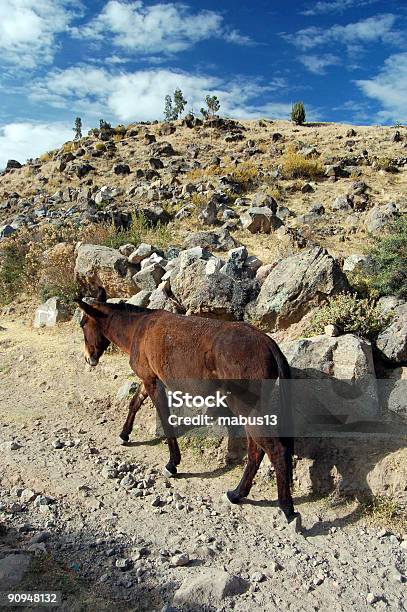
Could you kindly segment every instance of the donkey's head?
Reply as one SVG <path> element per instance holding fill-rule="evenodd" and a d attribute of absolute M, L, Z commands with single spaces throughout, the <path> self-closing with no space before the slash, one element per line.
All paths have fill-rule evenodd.
<path fill-rule="evenodd" d="M 79 297 L 76 301 L 83 312 L 80 324 L 83 330 L 85 345 L 84 349 L 85 359 L 88 364 L 92 366 L 96 366 L 101 356 L 108 347 L 110 342 L 105 336 L 102 331 L 103 323 L 108 316 L 108 311 L 106 303 L 107 296 L 104 289 L 100 288 L 98 292 L 97 298 L 90 303 Z"/>

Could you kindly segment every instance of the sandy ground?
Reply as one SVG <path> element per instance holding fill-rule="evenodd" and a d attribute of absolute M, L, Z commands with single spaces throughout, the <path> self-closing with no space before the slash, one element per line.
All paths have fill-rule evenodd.
<path fill-rule="evenodd" d="M 296 495 L 295 503 L 303 518 L 304 534 L 297 534 L 287 527 L 275 502 L 276 496 L 273 484 L 260 475 L 247 502 L 233 507 L 225 503 L 223 493 L 238 482 L 243 467 L 228 468 L 219 463 L 217 446 L 208 444 L 203 453 L 192 445 L 183 444 L 183 459 L 178 477 L 169 481 L 160 475 L 167 458 L 167 445 L 155 438 L 153 410 L 148 406 L 137 415 L 131 446 L 119 447 L 116 440 L 126 414 L 126 407 L 115 402 L 116 392 L 131 375 L 126 356 L 118 353 L 106 354 L 97 368 L 89 368 L 83 360 L 81 330 L 72 322 L 50 330 L 35 330 L 21 320 L 9 318 L 1 320 L 0 343 L 0 526 L 0 558 L 14 550 L 22 552 L 28 549 L 33 535 L 46 530 L 48 538 L 34 557 L 20 588 L 55 588 L 63 592 L 62 610 L 160 610 L 171 603 L 178 585 L 208 570 L 223 569 L 246 580 L 247 588 L 244 594 L 224 598 L 214 606 L 204 602 L 192 610 L 311 610 L 407 610 L 405 577 L 407 545 L 401 536 L 368 525 L 354 502 L 337 505 Z M 107 467 L 122 473 L 132 471 L 146 484 L 146 494 L 138 498 L 116 478 L 106 478 Z M 34 502 L 21 503 L 21 489 L 28 489 L 49 498 L 44 509 Z M 174 568 L 171 559 L 178 552 L 190 554 L 189 564 Z M 122 572 L 115 563 L 122 558 L 131 560 L 131 569 Z M 58 439 L 64 448 L 54 448 Z"/>

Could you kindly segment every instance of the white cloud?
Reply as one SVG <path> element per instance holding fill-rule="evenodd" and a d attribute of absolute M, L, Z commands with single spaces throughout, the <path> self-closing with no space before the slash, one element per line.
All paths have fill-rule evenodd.
<path fill-rule="evenodd" d="M 382 110 L 378 113 L 376 117 L 379 122 L 396 121 L 407 122 L 407 108 L 406 104 L 407 96 L 407 53 L 399 53 L 391 56 L 386 60 L 378 75 L 370 79 L 356 81 L 356 83 L 366 96 L 378 102 L 382 105 Z"/>
<path fill-rule="evenodd" d="M 364 7 L 378 2 L 380 0 L 332 0 L 328 1 L 324 0 L 320 0 L 313 5 L 301 12 L 301 14 L 308 16 L 333 13 L 342 13 L 347 9 Z"/>
<path fill-rule="evenodd" d="M 340 58 L 332 54 L 326 54 L 321 56 L 313 55 L 304 55 L 299 58 L 300 60 L 309 71 L 315 74 L 325 74 L 327 67 L 340 64 Z"/>
<path fill-rule="evenodd" d="M 66 141 L 72 138 L 73 132 L 65 123 L 44 123 L 16 122 L 0 126 L 0 168 L 4 167 L 9 159 L 15 159 L 23 163 L 27 158 L 36 157 L 49 150 L 56 148 Z"/>
<path fill-rule="evenodd" d="M 80 6 L 76 0 L 1 0 L 0 5 L 0 64 L 14 64 L 20 69 L 30 69 L 42 63 L 51 63 L 57 46 L 56 34 L 66 31 L 70 22 L 75 16 L 75 12 Z"/>
<path fill-rule="evenodd" d="M 396 20 L 396 16 L 392 14 L 380 14 L 354 23 L 350 23 L 344 26 L 336 24 L 329 28 L 325 29 L 313 26 L 308 28 L 302 29 L 293 34 L 283 34 L 284 38 L 298 47 L 304 50 L 311 49 L 321 45 L 332 43 L 342 44 L 352 48 L 356 46 L 374 42 L 395 43 L 400 42 L 401 38 L 399 33 L 392 30 Z"/>
<path fill-rule="evenodd" d="M 255 79 L 237 77 L 228 80 L 206 75 L 196 75 L 169 69 L 141 70 L 134 72 L 115 72 L 87 65 L 82 65 L 63 70 L 52 71 L 43 81 L 34 84 L 30 97 L 36 101 L 44 101 L 61 108 L 75 108 L 75 112 L 85 113 L 87 117 L 110 116 L 120 121 L 145 120 L 161 119 L 163 115 L 163 107 L 165 95 L 180 87 L 188 101 L 188 108 L 199 112 L 207 93 L 219 96 L 222 114 L 234 117 L 247 117 L 263 115 L 276 110 L 287 116 L 289 105 L 285 103 L 267 106 L 255 104 L 256 96 L 284 88 L 284 82 L 280 78 L 266 86 Z"/>
<path fill-rule="evenodd" d="M 229 30 L 224 26 L 222 14 L 209 10 L 203 10 L 193 13 L 191 8 L 185 4 L 163 3 L 147 6 L 142 1 L 126 2 L 118 0 L 109 0 L 100 14 L 85 26 L 74 30 L 77 36 L 98 40 L 102 42 L 111 34 L 114 45 L 126 51 L 147 54 L 161 52 L 167 54 L 183 51 L 198 42 L 213 37 L 223 37 L 229 41 L 239 44 L 247 44 L 249 39 L 241 35 L 235 30 Z"/>

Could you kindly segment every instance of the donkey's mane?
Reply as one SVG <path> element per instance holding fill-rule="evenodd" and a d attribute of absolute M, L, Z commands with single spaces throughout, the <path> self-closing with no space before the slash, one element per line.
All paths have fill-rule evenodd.
<path fill-rule="evenodd" d="M 110 310 L 124 312 L 131 314 L 138 314 L 152 312 L 154 309 L 149 309 L 126 303 L 126 302 L 115 303 L 103 302 L 103 304 L 108 306 Z M 102 302 L 98 303 L 102 304 Z"/>

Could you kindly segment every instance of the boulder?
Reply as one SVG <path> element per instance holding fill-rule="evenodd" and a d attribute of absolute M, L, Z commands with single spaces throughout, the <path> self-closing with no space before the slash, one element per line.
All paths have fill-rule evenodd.
<path fill-rule="evenodd" d="M 113 169 L 114 173 L 117 175 L 126 175 L 130 174 L 130 168 L 128 164 L 116 164 Z"/>
<path fill-rule="evenodd" d="M 243 593 L 249 589 L 249 583 L 239 577 L 229 574 L 223 570 L 212 568 L 210 570 L 206 570 L 201 569 L 195 577 L 187 577 L 175 593 L 173 601 L 173 605 L 180 606 L 186 605 L 190 609 L 198 610 L 215 609 L 213 606 L 218 607 L 229 596 L 235 596 Z"/>
<path fill-rule="evenodd" d="M 390 203 L 380 206 L 376 206 L 367 212 L 365 219 L 365 227 L 368 232 L 373 234 L 383 229 L 398 218 L 399 212 L 397 205 L 394 203 Z"/>
<path fill-rule="evenodd" d="M 82 178 L 86 176 L 87 174 L 95 169 L 91 164 L 87 163 L 84 163 L 77 165 L 74 170 L 78 178 Z"/>
<path fill-rule="evenodd" d="M 183 260 L 181 253 L 180 260 L 180 266 L 176 273 L 172 275 L 170 280 L 172 293 L 188 314 L 211 316 L 230 320 L 243 318 L 245 305 L 253 298 L 254 287 L 252 281 L 240 281 L 220 272 L 215 269 L 207 273 L 208 256 L 204 259 L 195 259 Z"/>
<path fill-rule="evenodd" d="M 248 230 L 252 233 L 266 233 L 268 234 L 282 226 L 284 224 L 279 217 L 268 207 L 256 207 L 254 208 L 250 208 L 242 214 L 240 218 L 243 228 Z"/>
<path fill-rule="evenodd" d="M 14 169 L 18 169 L 22 167 L 22 164 L 16 160 L 13 160 L 11 159 L 7 161 L 6 167 L 6 171 L 8 171 Z"/>
<path fill-rule="evenodd" d="M 59 297 L 52 297 L 38 307 L 35 313 L 33 324 L 34 328 L 47 327 L 52 327 L 56 325 L 56 323 L 69 320 L 70 316 L 69 310 L 67 308 L 61 301 Z"/>
<path fill-rule="evenodd" d="M 161 279 L 165 272 L 164 268 L 160 264 L 156 263 L 155 264 L 149 265 L 145 267 L 134 275 L 133 279 L 136 285 L 142 289 L 148 291 L 152 291 L 157 288 L 161 281 Z"/>
<path fill-rule="evenodd" d="M 340 196 L 335 199 L 332 205 L 332 210 L 337 211 L 350 211 L 352 208 L 352 203 L 348 196 L 344 195 L 346 196 Z"/>
<path fill-rule="evenodd" d="M 137 267 L 130 263 L 127 258 L 121 254 L 118 250 L 99 245 L 85 244 L 79 244 L 76 250 L 75 277 L 81 287 L 95 293 L 99 287 L 104 287 L 110 297 L 114 297 L 129 296 L 137 292 L 140 288 L 133 282 L 132 277 L 137 270 Z"/>
<path fill-rule="evenodd" d="M 387 359 L 396 364 L 407 363 L 407 303 L 396 306 L 393 311 L 394 315 L 389 326 L 384 329 L 379 335 L 377 339 L 377 346 L 379 349 Z"/>
<path fill-rule="evenodd" d="M 266 207 L 270 209 L 274 213 L 276 213 L 278 205 L 276 200 L 271 196 L 267 194 L 263 193 L 258 193 L 254 195 L 254 196 L 251 202 L 251 208 L 257 208 Z"/>
<path fill-rule="evenodd" d="M 213 200 L 210 200 L 201 210 L 198 216 L 198 220 L 205 225 L 216 225 L 217 221 L 218 207 L 217 203 Z"/>
<path fill-rule="evenodd" d="M 31 563 L 31 555 L 25 554 L 9 554 L 0 559 L 0 584 L 3 591 L 10 589 L 20 583 L 28 570 Z"/>
<path fill-rule="evenodd" d="M 264 281 L 257 299 L 247 307 L 247 317 L 255 319 L 272 327 L 285 329 L 290 325 L 297 322 L 315 306 L 325 301 L 328 297 L 349 289 L 348 282 L 337 261 L 324 249 L 320 247 L 315 247 L 291 256 L 279 262 L 272 270 Z"/>
<path fill-rule="evenodd" d="M 146 243 L 140 243 L 137 248 L 135 248 L 129 257 L 129 261 L 133 264 L 137 264 L 147 258 L 151 256 L 155 252 L 160 250 L 150 244 Z"/>
<path fill-rule="evenodd" d="M 336 337 L 324 335 L 292 341 L 280 342 L 279 346 L 289 362 L 293 379 L 291 399 L 293 403 L 296 424 L 307 429 L 307 434 L 323 433 L 326 425 L 326 431 L 332 431 L 331 426 L 336 427 L 344 424 L 376 418 L 379 414 L 379 398 L 371 343 L 351 333 Z M 333 415 L 338 421 L 326 419 L 327 415 Z M 315 431 L 310 430 L 315 424 Z M 319 416 L 323 418 L 316 422 Z"/>
<path fill-rule="evenodd" d="M 127 300 L 126 299 L 127 303 L 144 308 L 148 307 L 151 291 L 146 290 L 142 290 Z"/>
<path fill-rule="evenodd" d="M 343 265 L 343 272 L 352 272 L 358 270 L 362 270 L 368 267 L 370 262 L 370 257 L 356 254 L 353 254 L 345 258 Z"/>
<path fill-rule="evenodd" d="M 237 246 L 236 242 L 227 229 L 216 231 L 203 231 L 190 234 L 183 244 L 183 249 L 189 249 L 198 246 L 216 251 L 226 251 Z"/>
<path fill-rule="evenodd" d="M 0 238 L 5 238 L 9 236 L 16 231 L 16 228 L 9 224 L 7 224 L 0 227 Z"/>

